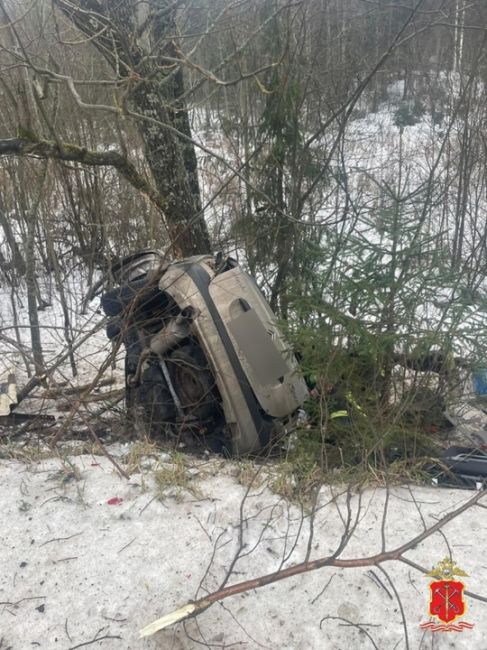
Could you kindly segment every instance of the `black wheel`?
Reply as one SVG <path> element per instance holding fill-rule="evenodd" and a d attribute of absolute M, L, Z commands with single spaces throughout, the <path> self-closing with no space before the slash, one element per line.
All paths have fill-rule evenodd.
<path fill-rule="evenodd" d="M 140 385 L 136 387 L 127 387 L 127 407 L 132 419 L 136 425 L 140 425 L 142 430 L 151 437 L 167 435 L 171 430 L 175 420 L 175 406 L 161 370 L 155 361 L 144 370 Z"/>
<path fill-rule="evenodd" d="M 194 343 L 188 343 L 172 352 L 166 361 L 173 385 L 185 412 L 201 419 L 206 419 L 220 412 L 214 378 L 204 354 L 200 347 Z"/>

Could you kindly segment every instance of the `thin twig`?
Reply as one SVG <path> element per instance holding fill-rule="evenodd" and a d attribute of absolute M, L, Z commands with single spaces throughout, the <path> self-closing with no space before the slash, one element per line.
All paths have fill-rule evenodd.
<path fill-rule="evenodd" d="M 136 539 L 136 537 L 133 538 L 133 539 L 126 544 L 120 549 L 116 552 L 119 553 L 120 553 L 131 545 Z"/>
<path fill-rule="evenodd" d="M 82 647 L 87 646 L 102 640 L 112 639 L 116 639 L 120 640 L 123 638 L 119 635 L 102 635 L 104 636 L 96 637 L 92 640 L 91 641 L 83 642 L 74 646 L 72 646 L 67 650 L 75 650 Z"/>
<path fill-rule="evenodd" d="M 75 537 L 79 536 L 83 534 L 83 530 L 81 532 L 73 534 L 69 536 L 65 537 L 60 537 L 51 539 L 46 541 L 39 545 L 41 547 L 51 543 L 61 541 L 66 541 Z"/>

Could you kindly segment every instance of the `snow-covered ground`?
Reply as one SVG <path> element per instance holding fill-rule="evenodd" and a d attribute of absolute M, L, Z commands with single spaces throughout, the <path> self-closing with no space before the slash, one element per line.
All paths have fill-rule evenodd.
<path fill-rule="evenodd" d="M 221 584 L 242 540 L 242 551 L 227 584 L 232 584 L 303 561 L 310 545 L 312 559 L 330 555 L 341 541 L 347 514 L 346 497 L 339 488 L 322 487 L 310 542 L 310 514 L 287 502 L 270 489 L 272 478 L 251 488 L 245 500 L 250 468 L 229 461 L 170 458 L 166 453 L 151 459 L 138 459 L 140 467 L 128 480 L 119 477 L 106 457 L 65 455 L 24 464 L 13 460 L 0 460 L 1 557 L 0 586 L 0 648 L 4 650 L 97 648 L 140 649 L 238 648 L 284 650 L 339 650 L 361 646 L 385 650 L 407 648 L 487 648 L 486 603 L 467 597 L 468 609 L 465 619 L 476 627 L 461 633 L 424 632 L 418 625 L 428 620 L 428 584 L 431 579 L 403 563 L 387 562 L 381 567 L 353 569 L 326 568 L 233 597 L 204 611 L 199 617 L 146 639 L 139 639 L 140 628 Z M 484 542 L 487 532 L 487 510 L 474 506 L 405 555 L 428 570 L 449 554 L 468 575 L 464 580 L 469 591 L 487 596 Z M 388 550 L 400 546 L 471 497 L 473 492 L 419 487 L 398 487 L 391 490 L 384 533 Z M 341 557 L 365 557 L 381 551 L 381 527 L 386 491 L 382 488 L 366 488 L 360 499 L 356 493 L 351 500 L 353 521 L 359 511 L 357 528 Z M 127 467 L 129 448 L 111 447 L 122 466 Z M 160 487 L 172 476 L 185 487 Z"/>
<path fill-rule="evenodd" d="M 241 557 L 233 568 L 228 585 L 304 561 L 309 549 L 313 559 L 331 554 L 341 541 L 347 514 L 345 497 L 338 488 L 322 487 L 310 542 L 310 514 L 280 497 L 272 490 L 272 465 L 265 469 L 271 476 L 247 491 L 250 466 L 228 461 L 162 456 L 141 461 L 141 468 L 123 480 L 104 456 L 62 454 L 23 463 L 5 458 L 0 461 L 0 650 L 99 648 L 144 649 L 230 648 L 291 650 L 356 648 L 361 645 L 383 649 L 472 648 L 487 650 L 486 603 L 469 597 L 466 619 L 476 627 L 461 633 L 425 633 L 418 625 L 428 619 L 428 577 L 404 564 L 389 561 L 380 567 L 353 569 L 326 568 L 230 598 L 210 608 L 196 619 L 147 639 L 139 639 L 139 630 L 153 620 L 220 586 L 242 541 Z M 349 234 L 368 238 L 371 247 L 390 247 L 389 235 L 378 230 L 377 214 L 391 205 L 384 183 L 393 184 L 401 168 L 412 189 L 419 188 L 428 177 L 443 136 L 427 114 L 401 132 L 394 122 L 395 103 L 351 122 L 344 141 L 349 185 L 361 217 L 343 236 L 343 253 L 333 262 L 336 274 L 343 273 L 356 253 L 344 245 Z M 487 510 L 474 506 L 405 556 L 429 570 L 448 554 L 469 574 L 465 581 L 470 592 L 487 596 L 484 542 L 487 532 Z M 396 548 L 472 496 L 473 492 L 405 486 L 392 489 L 387 509 L 386 548 Z M 381 550 L 381 527 L 387 491 L 378 487 L 353 496 L 351 505 L 358 524 L 342 558 L 368 557 Z M 80 375 L 73 381 L 67 359 L 50 378 L 55 382 L 89 383 L 111 351 L 102 327 L 74 352 Z M 48 368 L 66 351 L 62 312 L 54 289 L 40 278 L 40 293 L 53 304 L 39 314 L 44 355 Z M 75 342 L 82 340 L 102 318 L 94 300 L 86 316 L 79 313 L 86 282 L 73 273 L 64 279 Z M 29 322 L 23 288 L 13 303 L 5 286 L 0 291 L 0 330 L 15 341 L 14 321 L 19 325 L 19 342 L 30 353 Z M 0 345 L 0 379 L 14 367 L 19 388 L 27 381 L 24 361 L 18 347 L 1 340 Z M 238 211 L 225 193 L 208 218 L 215 238 Z M 65 415 L 42 387 L 21 405 L 23 411 Z M 419 286 L 409 285 L 418 295 L 418 319 L 433 329 L 442 312 Z M 343 207 L 339 190 L 317 208 L 317 224 L 333 223 Z M 462 328 L 480 323 L 476 346 L 484 336 L 485 311 L 474 304 L 463 312 Z M 132 464 L 128 448 L 110 447 L 122 467 Z M 216 135 L 206 143 L 233 160 L 223 138 Z M 103 375 L 123 386 L 122 362 Z M 485 425 L 472 414 L 465 435 L 472 436 Z M 453 288 L 446 284 L 443 293 L 434 292 L 433 299 L 451 300 Z M 213 178 L 224 183 L 231 172 L 225 169 Z M 204 196 L 214 190 L 203 177 Z M 460 353 L 471 352 L 463 337 Z M 1 443 L 0 458 L 12 450 Z M 436 228 L 435 210 L 427 227 Z M 389 259 L 387 251 L 377 259 L 385 263 Z M 324 140 L 316 145 L 325 150 L 330 143 Z M 482 197 L 479 214 L 486 212 Z M 453 332 L 459 338 L 460 325 Z"/>

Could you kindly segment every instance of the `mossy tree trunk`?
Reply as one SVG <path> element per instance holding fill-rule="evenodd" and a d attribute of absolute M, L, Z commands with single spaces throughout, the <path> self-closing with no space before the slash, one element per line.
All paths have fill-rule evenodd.
<path fill-rule="evenodd" d="M 139 5 L 131 0 L 114 1 L 106 0 L 56 0 L 56 4 L 91 41 L 104 57 L 118 76 L 127 81 L 126 105 L 135 121 L 145 147 L 146 157 L 158 191 L 164 199 L 164 216 L 175 254 L 183 256 L 210 252 L 210 241 L 201 207 L 196 158 L 187 110 L 183 100 L 184 84 L 179 52 L 175 41 L 177 32 L 176 15 L 178 3 L 168 0 L 162 0 L 144 16 Z"/>

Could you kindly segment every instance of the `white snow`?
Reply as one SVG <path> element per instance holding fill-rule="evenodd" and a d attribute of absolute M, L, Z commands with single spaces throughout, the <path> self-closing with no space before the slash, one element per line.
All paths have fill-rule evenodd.
<path fill-rule="evenodd" d="M 476 627 L 460 633 L 423 632 L 418 625 L 427 620 L 429 578 L 402 563 L 388 562 L 383 565 L 394 585 L 404 611 L 409 646 L 406 645 L 400 607 L 387 576 L 377 567 L 349 569 L 325 568 L 239 595 L 211 607 L 197 618 L 146 639 L 139 639 L 139 630 L 157 618 L 219 587 L 238 548 L 240 529 L 244 548 L 227 584 L 239 582 L 303 561 L 308 547 L 311 519 L 296 505 L 291 505 L 262 484 L 248 491 L 237 479 L 239 464 L 216 459 L 188 461 L 192 492 L 170 488 L 165 499 L 158 500 L 153 475 L 159 467 L 171 467 L 166 454 L 156 461 L 143 461 L 142 473 L 133 474 L 129 481 L 119 477 L 105 457 L 87 455 L 52 458 L 25 464 L 12 460 L 0 460 L 0 488 L 2 569 L 0 573 L 0 649 L 19 650 L 36 648 L 68 650 L 102 636 L 106 637 L 85 647 L 128 649 L 184 649 L 205 647 L 287 650 L 334 649 L 373 647 L 372 640 L 351 623 L 359 624 L 380 648 L 485 648 L 487 621 L 484 603 L 467 597 L 468 609 L 465 619 Z M 464 579 L 469 590 L 485 596 L 487 512 L 474 506 L 405 556 L 429 570 L 451 552 L 456 563 L 470 575 Z M 386 544 L 388 550 L 404 543 L 472 496 L 472 492 L 421 487 L 391 489 L 387 513 Z M 381 551 L 381 524 L 386 492 L 383 488 L 369 488 L 351 499 L 353 521 L 358 514 L 358 526 L 342 558 L 365 557 Z M 311 559 L 326 556 L 336 549 L 344 530 L 346 496 L 336 487 L 324 486 L 320 493 L 311 546 Z M 120 446 L 110 449 L 124 463 Z M 106 503 L 115 496 L 123 500 L 118 506 Z"/>

